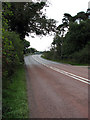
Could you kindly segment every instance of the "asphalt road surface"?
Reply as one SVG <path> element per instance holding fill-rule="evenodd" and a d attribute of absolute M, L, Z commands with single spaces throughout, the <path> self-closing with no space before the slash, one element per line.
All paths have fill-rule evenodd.
<path fill-rule="evenodd" d="M 82 66 L 74 66 L 67 64 L 62 64 L 55 62 L 49 61 L 41 58 L 40 55 L 35 55 L 31 56 L 27 56 L 24 58 L 26 67 L 27 84 L 28 100 L 30 112 L 30 118 L 88 118 L 88 87 L 90 83 L 89 84 L 88 75 L 88 67 Z"/>

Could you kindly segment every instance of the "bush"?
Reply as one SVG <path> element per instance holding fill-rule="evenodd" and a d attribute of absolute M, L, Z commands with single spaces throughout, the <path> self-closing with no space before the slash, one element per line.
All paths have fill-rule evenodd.
<path fill-rule="evenodd" d="M 2 44 L 3 44 L 2 51 L 3 55 L 2 53 L 2 57 L 3 61 L 2 59 L 3 70 L 2 68 L 3 74 L 3 78 L 5 78 L 12 75 L 16 69 L 18 65 L 20 65 L 23 61 L 23 46 L 22 42 L 19 37 L 20 36 L 15 33 L 16 32 L 3 31 L 2 41 L 3 39 Z"/>
<path fill-rule="evenodd" d="M 69 59 L 70 57 L 72 61 L 77 63 L 86 64 L 90 64 L 90 49 L 89 51 L 90 41 L 83 49 L 78 52 L 76 52 L 69 56 Z"/>

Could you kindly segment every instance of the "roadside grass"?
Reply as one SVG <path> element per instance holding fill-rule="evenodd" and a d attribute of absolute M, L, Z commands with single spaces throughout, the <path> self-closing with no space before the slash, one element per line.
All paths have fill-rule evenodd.
<path fill-rule="evenodd" d="M 28 102 L 27 99 L 26 86 L 25 73 L 24 66 L 20 66 L 18 70 L 16 72 L 10 79 L 9 81 L 5 83 L 5 86 L 3 85 L 4 86 L 3 91 L 3 97 L 2 101 L 3 105 L 2 103 L 3 107 L 3 118 L 28 118 L 29 116 Z"/>
<path fill-rule="evenodd" d="M 59 62 L 60 63 L 73 65 L 82 66 L 89 66 L 89 64 L 76 63 L 76 62 L 68 60 L 62 59 L 64 60 L 52 59 L 47 59 L 44 55 L 40 56 L 45 59 L 50 60 L 55 62 Z"/>
<path fill-rule="evenodd" d="M 75 65 L 80 66 L 88 66 L 88 64 L 84 64 L 80 63 L 82 64 L 78 63 L 68 60 L 52 60 L 60 63 Z"/>

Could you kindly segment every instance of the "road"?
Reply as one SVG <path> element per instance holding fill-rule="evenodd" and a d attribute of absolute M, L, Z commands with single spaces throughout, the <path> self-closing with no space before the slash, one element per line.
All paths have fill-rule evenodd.
<path fill-rule="evenodd" d="M 88 79 L 88 67 L 82 66 L 74 66 L 67 64 L 62 64 L 55 62 L 49 61 L 41 58 L 40 55 L 33 55 L 31 56 L 27 56 L 24 58 L 26 67 L 27 84 L 28 100 L 30 112 L 30 118 L 88 118 L 88 88 L 89 84 Z"/>

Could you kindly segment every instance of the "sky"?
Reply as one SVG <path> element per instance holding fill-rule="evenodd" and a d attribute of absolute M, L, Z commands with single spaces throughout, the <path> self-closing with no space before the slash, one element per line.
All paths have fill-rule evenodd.
<path fill-rule="evenodd" d="M 88 8 L 88 4 L 89 0 L 48 0 L 49 2 L 49 7 L 46 8 L 46 16 L 49 18 L 56 19 L 54 20 L 58 21 L 57 26 L 61 24 L 62 24 L 62 20 L 63 16 L 64 13 L 68 13 L 72 15 L 73 16 L 77 14 L 78 12 L 82 11 L 86 12 Z M 32 47 L 38 50 L 38 51 L 42 51 L 49 50 L 52 42 L 53 42 L 53 40 L 54 36 L 48 36 L 50 35 L 42 37 L 35 36 L 35 38 L 30 37 L 32 36 L 27 37 L 27 36 L 24 38 L 30 42 L 30 47 Z"/>

